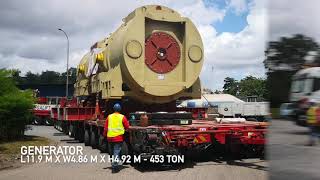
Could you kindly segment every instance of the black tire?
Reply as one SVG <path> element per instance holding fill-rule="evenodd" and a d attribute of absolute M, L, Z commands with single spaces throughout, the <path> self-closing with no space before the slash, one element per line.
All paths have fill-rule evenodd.
<path fill-rule="evenodd" d="M 62 128 L 62 132 L 67 135 L 68 135 L 69 130 L 68 129 L 67 122 L 65 121 L 63 121 L 61 122 L 62 126 L 61 124 Z"/>
<path fill-rule="evenodd" d="M 60 130 L 59 125 L 57 119 L 56 121 L 55 119 L 54 124 L 55 130 L 56 128 L 59 132 Z"/>
<path fill-rule="evenodd" d="M 37 125 L 41 125 L 42 123 L 42 122 L 41 118 L 37 117 L 35 117 L 33 123 L 33 124 Z"/>
<path fill-rule="evenodd" d="M 60 132 L 64 132 L 62 130 L 62 122 L 61 121 L 57 121 L 57 127 Z"/>
<path fill-rule="evenodd" d="M 90 138 L 89 129 L 85 129 L 84 136 L 84 142 L 85 146 L 90 146 Z"/>
<path fill-rule="evenodd" d="M 51 119 L 49 118 L 45 118 L 44 122 L 46 126 L 51 126 L 53 124 Z"/>
<path fill-rule="evenodd" d="M 99 148 L 102 153 L 107 153 L 108 151 L 108 145 L 106 140 L 104 136 L 102 135 L 100 135 L 99 138 Z"/>
<path fill-rule="evenodd" d="M 68 129 L 68 133 L 69 137 L 74 137 L 74 136 L 75 132 L 74 134 L 75 127 L 71 122 Z"/>
<path fill-rule="evenodd" d="M 84 142 L 84 128 L 81 126 L 80 125 L 77 132 L 78 134 L 78 139 L 80 143 Z"/>
<path fill-rule="evenodd" d="M 91 132 L 91 138 L 90 142 L 91 140 L 91 145 L 93 149 L 96 149 L 98 145 L 98 140 L 97 135 L 93 129 Z"/>
<path fill-rule="evenodd" d="M 76 123 L 74 126 L 74 136 L 75 140 L 79 140 L 80 138 L 80 130 L 78 126 L 77 125 Z"/>

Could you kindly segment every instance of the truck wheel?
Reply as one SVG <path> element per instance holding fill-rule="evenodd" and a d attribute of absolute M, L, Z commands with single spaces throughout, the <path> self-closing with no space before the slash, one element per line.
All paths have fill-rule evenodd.
<path fill-rule="evenodd" d="M 91 145 L 93 149 L 96 149 L 97 147 L 97 136 L 94 130 L 92 130 L 91 133 Z"/>
<path fill-rule="evenodd" d="M 69 137 L 74 137 L 74 126 L 71 122 L 69 126 L 68 133 Z"/>
<path fill-rule="evenodd" d="M 129 153 L 129 151 L 127 143 L 124 141 L 123 140 L 121 151 L 121 155 L 128 155 Z"/>
<path fill-rule="evenodd" d="M 84 142 L 85 146 L 89 146 L 90 144 L 90 140 L 89 129 L 85 129 L 84 138 Z"/>
<path fill-rule="evenodd" d="M 99 138 L 99 148 L 102 153 L 106 153 L 108 150 L 108 148 L 107 141 L 106 141 L 104 136 L 102 135 L 100 135 Z"/>

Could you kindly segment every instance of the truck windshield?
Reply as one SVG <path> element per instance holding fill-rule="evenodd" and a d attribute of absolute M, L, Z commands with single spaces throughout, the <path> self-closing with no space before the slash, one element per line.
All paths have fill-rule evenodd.
<path fill-rule="evenodd" d="M 293 93 L 298 93 L 303 92 L 304 88 L 305 79 L 295 79 L 294 81 L 293 79 L 291 91 Z"/>
<path fill-rule="evenodd" d="M 319 91 L 320 89 L 320 78 L 314 78 L 313 81 L 313 85 L 312 92 Z"/>

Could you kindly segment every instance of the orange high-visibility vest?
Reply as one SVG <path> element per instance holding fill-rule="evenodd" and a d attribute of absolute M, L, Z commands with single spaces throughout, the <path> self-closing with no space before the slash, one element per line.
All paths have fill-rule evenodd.
<path fill-rule="evenodd" d="M 123 135 L 125 131 L 124 127 L 122 122 L 123 120 L 124 115 L 117 113 L 113 113 L 108 116 L 108 128 L 107 137 L 115 137 L 121 135 Z"/>

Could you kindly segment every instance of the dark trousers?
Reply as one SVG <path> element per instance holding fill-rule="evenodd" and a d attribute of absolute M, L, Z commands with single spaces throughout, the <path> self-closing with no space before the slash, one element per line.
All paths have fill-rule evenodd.
<path fill-rule="evenodd" d="M 318 126 L 309 126 L 310 130 L 310 137 L 311 143 L 313 143 L 318 139 L 320 139 L 320 127 Z"/>
<path fill-rule="evenodd" d="M 112 163 L 111 161 L 112 168 L 114 168 L 118 167 L 120 159 L 121 159 L 120 155 L 121 149 L 123 142 L 109 142 L 108 145 L 109 151 L 109 155 L 112 156 L 113 156 Z M 115 160 L 117 159 L 118 161 Z"/>

